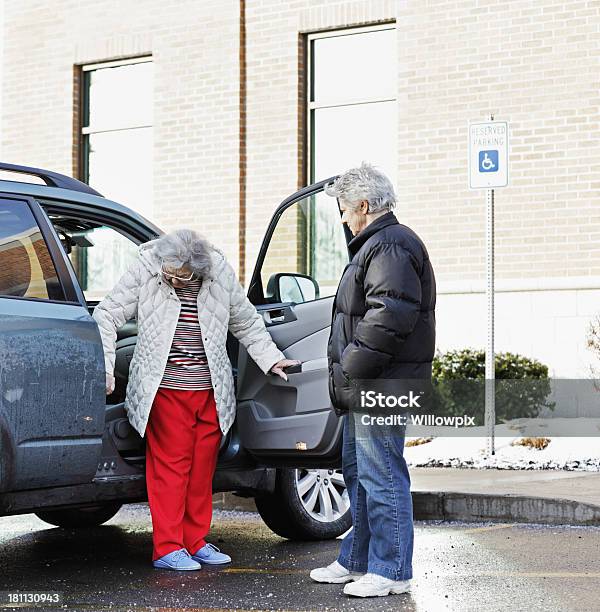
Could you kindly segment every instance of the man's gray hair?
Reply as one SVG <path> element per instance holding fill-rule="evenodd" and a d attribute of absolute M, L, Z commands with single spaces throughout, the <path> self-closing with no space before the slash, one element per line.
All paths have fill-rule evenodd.
<path fill-rule="evenodd" d="M 363 162 L 360 167 L 350 169 L 325 187 L 326 194 L 343 200 L 351 206 L 355 206 L 361 201 L 366 200 L 369 204 L 369 214 L 393 210 L 396 204 L 396 198 L 393 186 L 388 177 L 369 163 Z"/>
<path fill-rule="evenodd" d="M 162 263 L 171 268 L 178 269 L 185 266 L 201 278 L 205 277 L 211 268 L 211 246 L 207 239 L 194 230 L 186 229 L 178 229 L 153 241 L 153 252 Z"/>

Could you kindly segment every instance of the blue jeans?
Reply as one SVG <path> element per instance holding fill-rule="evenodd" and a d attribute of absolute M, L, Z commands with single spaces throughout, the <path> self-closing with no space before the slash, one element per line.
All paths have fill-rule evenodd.
<path fill-rule="evenodd" d="M 350 500 L 353 528 L 342 541 L 338 562 L 350 571 L 374 573 L 394 580 L 407 580 L 412 578 L 413 528 L 413 512 L 408 469 L 403 455 L 404 443 L 404 429 L 399 426 L 366 426 L 361 422 L 362 414 L 351 412 L 345 416 L 343 436 L 343 473 Z"/>

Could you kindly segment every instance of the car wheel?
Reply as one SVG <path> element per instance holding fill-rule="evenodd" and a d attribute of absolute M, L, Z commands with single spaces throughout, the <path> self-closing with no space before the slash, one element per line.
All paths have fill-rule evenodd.
<path fill-rule="evenodd" d="M 68 528 L 77 528 L 98 526 L 112 518 L 120 509 L 122 504 L 117 503 L 100 505 L 77 508 L 71 508 L 59 510 L 44 510 L 35 512 L 37 517 L 46 522 L 59 527 Z"/>
<path fill-rule="evenodd" d="M 340 470 L 326 469 L 277 469 L 275 492 L 255 498 L 256 506 L 262 518 L 272 531 L 285 538 L 296 540 L 316 540 L 336 538 L 347 531 L 351 525 L 350 505 L 347 490 Z"/>

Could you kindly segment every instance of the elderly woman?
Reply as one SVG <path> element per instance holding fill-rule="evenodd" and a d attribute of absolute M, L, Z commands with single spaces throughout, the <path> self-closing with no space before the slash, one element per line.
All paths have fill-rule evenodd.
<path fill-rule="evenodd" d="M 338 414 L 346 413 L 343 434 L 343 472 L 350 499 L 353 529 L 343 540 L 338 559 L 328 566 L 313 570 L 310 575 L 316 582 L 345 583 L 344 593 L 359 597 L 381 596 L 407 592 L 412 574 L 413 532 L 410 478 L 403 454 L 404 426 L 370 426 L 354 400 L 352 381 L 430 379 L 435 340 L 435 283 L 433 271 L 426 248 L 418 236 L 409 228 L 400 224 L 392 212 L 396 202 L 393 186 L 385 175 L 368 164 L 346 172 L 325 189 L 327 194 L 338 198 L 343 220 L 355 237 L 347 245 L 352 258 L 341 279 L 334 303 L 333 318 L 328 350 L 331 400 Z"/>
<path fill-rule="evenodd" d="M 221 252 L 192 230 L 178 230 L 141 246 L 136 260 L 96 309 L 93 315 L 99 326 L 105 357 L 107 395 L 114 390 L 114 374 L 116 330 L 128 320 L 137 317 L 138 338 L 130 369 L 125 404 L 129 421 L 142 437 L 146 434 L 146 481 L 153 526 L 153 566 L 159 568 L 197 571 L 203 563 L 215 565 L 231 562 L 231 558 L 206 541 L 212 515 L 212 482 L 222 435 L 226 434 L 235 419 L 236 403 L 231 365 L 225 348 L 228 329 L 246 347 L 251 357 L 265 373 L 272 372 L 287 380 L 283 368 L 300 362 L 286 359 L 272 341 L 259 314 L 246 297 L 231 267 Z"/>

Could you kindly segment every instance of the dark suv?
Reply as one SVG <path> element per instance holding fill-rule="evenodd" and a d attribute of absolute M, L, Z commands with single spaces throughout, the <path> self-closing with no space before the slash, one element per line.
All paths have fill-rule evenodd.
<path fill-rule="evenodd" d="M 136 255 L 138 245 L 161 234 L 161 230 L 129 208 L 109 200 L 85 184 L 54 172 L 0 163 L 1 174 L 11 173 L 11 180 L 0 180 L 0 515 L 32 512 L 51 524 L 66 527 L 96 526 L 110 519 L 124 503 L 146 500 L 144 440 L 129 425 L 123 405 L 128 369 L 136 341 L 136 321 L 130 321 L 118 331 L 115 392 L 107 398 L 104 393 L 104 370 L 101 340 L 91 312 Z M 234 491 L 243 496 L 254 496 L 261 516 L 272 530 L 286 538 L 315 539 L 336 537 L 350 527 L 348 495 L 340 472 L 341 422 L 332 411 L 328 395 L 326 350 L 335 288 L 348 259 L 347 242 L 351 236 L 342 224 L 335 200 L 322 195 L 325 180 L 294 193 L 277 208 L 267 228 L 247 295 L 262 315 L 273 340 L 288 358 L 302 360 L 302 366 L 289 373 L 289 381 L 263 374 L 233 337 L 228 339 L 228 351 L 235 378 L 238 407 L 235 425 L 223 440 L 213 486 L 215 491 Z"/>

